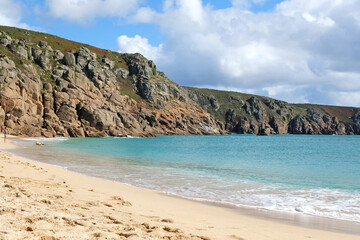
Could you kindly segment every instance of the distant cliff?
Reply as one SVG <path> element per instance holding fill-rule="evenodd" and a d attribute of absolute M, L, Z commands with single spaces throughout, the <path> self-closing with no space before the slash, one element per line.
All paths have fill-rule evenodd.
<path fill-rule="evenodd" d="M 350 134 L 360 134 L 360 108 L 329 106 L 306 104 L 290 104 L 286 102 L 266 97 L 252 95 L 233 92 L 229 92 L 207 89 L 199 89 L 186 87 L 189 93 L 189 97 L 218 120 L 224 123 L 226 131 L 244 134 L 255 134 L 259 133 L 274 134 L 337 134 L 341 135 Z"/>
<path fill-rule="evenodd" d="M 153 136 L 157 134 L 222 134 L 230 132 L 243 133 L 257 133 L 262 132 L 283 134 L 287 133 L 316 134 L 360 134 L 360 110 L 356 108 L 308 105 L 295 105 L 264 97 L 248 95 L 240 93 L 182 87 L 168 79 L 166 75 L 156 70 L 156 65 L 139 54 L 122 54 L 63 39 L 52 35 L 14 28 L 0 26 L 0 125 L 9 127 L 11 134 L 22 136 L 43 136 L 50 137 L 59 136 L 84 137 L 129 135 L 142 136 Z"/>

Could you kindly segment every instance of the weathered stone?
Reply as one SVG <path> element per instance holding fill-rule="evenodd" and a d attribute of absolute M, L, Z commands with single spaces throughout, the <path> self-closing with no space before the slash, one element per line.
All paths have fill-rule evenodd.
<path fill-rule="evenodd" d="M 15 67 L 15 63 L 7 57 L 5 56 L 6 57 L 1 57 L 0 60 L 0 68 L 5 69 L 14 69 Z"/>
<path fill-rule="evenodd" d="M 132 128 L 138 130 L 140 129 L 140 127 L 135 118 L 130 114 L 126 112 L 119 112 L 117 115 L 121 118 L 121 122 L 122 122 L 125 128 Z"/>
<path fill-rule="evenodd" d="M 255 116 L 256 119 L 261 121 L 265 119 L 266 115 L 266 113 L 261 101 L 256 97 L 252 96 L 246 103 L 244 107 L 245 110 L 247 114 Z"/>
<path fill-rule="evenodd" d="M 99 130 L 102 131 L 109 129 L 110 127 L 117 126 L 122 126 L 121 122 L 116 113 L 103 109 L 95 108 L 91 106 L 86 105 L 84 106 L 79 107 L 79 119 L 87 121 L 90 125 L 92 127 L 94 127 Z"/>
<path fill-rule="evenodd" d="M 220 108 L 220 106 L 216 98 L 212 96 L 211 96 L 209 100 L 212 108 L 216 111 Z"/>
<path fill-rule="evenodd" d="M 324 114 L 320 111 L 318 109 L 312 108 L 308 108 L 307 111 L 309 117 L 310 115 L 310 119 L 314 121 L 319 122 L 321 119 L 321 122 Z"/>
<path fill-rule="evenodd" d="M 65 54 L 64 57 L 64 63 L 68 66 L 74 66 L 76 63 L 75 57 L 73 53 L 69 52 Z"/>
<path fill-rule="evenodd" d="M 69 102 L 70 98 L 68 94 L 65 92 L 59 92 L 55 91 L 54 94 L 54 99 L 55 111 L 59 111 L 58 110 L 63 103 L 65 103 Z"/>
<path fill-rule="evenodd" d="M 113 69 L 115 64 L 115 63 L 105 56 L 102 58 L 102 62 L 108 67 L 110 68 L 108 69 Z"/>
<path fill-rule="evenodd" d="M 288 131 L 289 133 L 294 134 L 310 134 L 314 131 L 313 130 L 311 125 L 304 116 L 297 115 L 299 116 L 297 116 L 289 122 Z"/>
<path fill-rule="evenodd" d="M 250 123 L 247 118 L 242 118 L 238 123 L 235 129 L 234 128 L 235 132 L 237 132 L 243 134 L 245 134 L 250 133 L 248 134 L 254 133 L 252 129 L 251 131 L 250 124 Z"/>
<path fill-rule="evenodd" d="M 353 119 L 356 124 L 360 124 L 360 111 L 358 111 L 353 115 Z"/>
<path fill-rule="evenodd" d="M 129 71 L 131 75 L 136 75 L 148 78 L 155 74 L 156 69 L 155 67 L 155 72 L 152 63 L 152 61 L 149 61 L 142 56 L 142 55 L 137 53 L 130 57 L 128 64 L 129 68 Z"/>
<path fill-rule="evenodd" d="M 332 122 L 332 120 L 331 116 L 330 116 L 326 114 L 325 116 L 324 114 L 322 118 L 325 123 L 329 123 L 331 120 Z"/>
<path fill-rule="evenodd" d="M 45 83 L 44 82 L 43 87 L 48 93 L 52 93 L 53 89 L 52 90 L 52 85 L 49 83 Z"/>
<path fill-rule="evenodd" d="M 233 123 L 235 120 L 236 115 L 234 110 L 232 109 L 230 109 L 226 112 L 225 117 L 225 122 L 228 123 Z"/>
<path fill-rule="evenodd" d="M 32 48 L 32 55 L 34 59 L 39 59 L 42 53 L 42 50 L 40 49 Z"/>
<path fill-rule="evenodd" d="M 84 128 L 73 126 L 69 126 L 65 129 L 67 130 L 69 136 L 72 137 L 85 137 L 85 133 L 83 129 Z"/>
<path fill-rule="evenodd" d="M 139 78 L 136 85 L 138 94 L 143 98 L 151 103 L 155 102 L 154 101 L 154 96 L 155 87 L 153 84 L 149 79 L 145 78 Z"/>
<path fill-rule="evenodd" d="M 72 123 L 76 122 L 78 119 L 77 113 L 74 105 L 70 103 L 71 104 L 63 104 L 56 113 L 60 120 Z"/>
<path fill-rule="evenodd" d="M 51 70 L 52 67 L 50 63 L 49 55 L 47 51 L 48 50 L 43 50 L 45 51 L 38 49 L 34 49 L 33 47 L 32 51 L 32 55 L 34 60 L 40 67 L 46 71 Z"/>
<path fill-rule="evenodd" d="M 56 132 L 54 131 L 49 130 L 45 129 L 41 129 L 41 135 L 47 138 L 51 138 L 56 136 Z"/>
<path fill-rule="evenodd" d="M 125 79 L 129 76 L 129 71 L 125 69 L 121 68 L 116 69 L 114 72 L 116 75 L 117 76 L 118 76 Z"/>
<path fill-rule="evenodd" d="M 286 134 L 288 131 L 288 124 L 286 122 L 274 117 L 270 120 L 270 122 L 269 123 L 272 128 L 276 134 Z"/>
<path fill-rule="evenodd" d="M 62 60 L 64 58 L 64 54 L 60 51 L 59 50 L 55 50 L 54 53 L 54 59 L 57 61 Z"/>
<path fill-rule="evenodd" d="M 39 44 L 39 47 L 43 48 L 47 46 L 47 42 L 43 41 L 39 41 L 38 46 Z"/>
<path fill-rule="evenodd" d="M 5 113 L 4 109 L 0 106 L 0 123 L 4 123 L 6 114 Z"/>
<path fill-rule="evenodd" d="M 243 100 L 239 97 L 233 96 L 230 95 L 229 98 L 230 101 L 236 102 L 236 104 L 240 107 L 244 104 Z"/>
<path fill-rule="evenodd" d="M 26 49 L 22 46 L 20 45 L 12 44 L 8 46 L 11 51 L 18 55 L 22 58 L 24 59 L 28 59 L 28 53 Z"/>
<path fill-rule="evenodd" d="M 10 45 L 12 41 L 11 37 L 10 37 L 6 35 L 2 35 L 4 36 L 0 37 L 0 44 L 4 46 L 6 46 Z"/>
<path fill-rule="evenodd" d="M 96 54 L 91 52 L 90 50 L 84 47 L 81 47 L 77 55 L 77 63 L 82 69 L 86 67 L 89 61 L 96 61 Z"/>

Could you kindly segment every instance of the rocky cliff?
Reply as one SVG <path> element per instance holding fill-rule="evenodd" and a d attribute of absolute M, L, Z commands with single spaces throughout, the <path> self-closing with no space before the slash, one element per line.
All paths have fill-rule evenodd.
<path fill-rule="evenodd" d="M 222 124 L 187 97 L 186 90 L 168 79 L 164 74 L 157 71 L 155 64 L 139 54 L 121 54 L 96 48 L 45 34 L 13 28 L 0 27 L 0 124 L 9 126 L 11 134 L 23 136 L 44 136 L 48 137 L 59 136 L 84 137 L 128 135 L 145 136 L 153 136 L 157 134 L 219 134 L 224 132 Z"/>
<path fill-rule="evenodd" d="M 225 129 L 230 132 L 246 134 L 256 134 L 260 133 L 273 134 L 334 134 L 343 135 L 347 134 L 351 135 L 356 134 L 360 134 L 360 108 L 303 104 L 290 104 L 286 102 L 265 97 L 239 93 L 235 92 L 227 92 L 208 89 L 186 88 L 191 99 L 199 104 L 204 109 L 225 125 Z"/>
<path fill-rule="evenodd" d="M 61 136 L 84 137 L 128 135 L 143 136 L 153 136 L 157 134 L 221 134 L 229 132 L 244 133 L 257 133 L 261 132 L 272 133 L 335 134 L 360 134 L 360 110 L 355 108 L 307 105 L 295 105 L 268 98 L 237 93 L 203 89 L 188 88 L 182 87 L 168 79 L 163 73 L 157 71 L 155 63 L 139 54 L 122 54 L 63 39 L 52 35 L 14 28 L 0 26 L 0 125 L 9 127 L 11 134 L 22 136 L 44 136 L 48 137 Z"/>

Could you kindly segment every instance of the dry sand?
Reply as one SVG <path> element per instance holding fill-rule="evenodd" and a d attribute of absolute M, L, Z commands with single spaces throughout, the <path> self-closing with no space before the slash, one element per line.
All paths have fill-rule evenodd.
<path fill-rule="evenodd" d="M 37 162 L 14 156 L 6 152 L 0 152 L 0 239 L 168 239 L 232 239 L 261 240 L 272 239 L 277 240 L 318 239 L 335 240 L 360 239 L 360 235 L 353 235 L 313 229 L 273 221 L 240 214 L 232 210 L 168 196 L 152 191 L 132 187 L 67 171 L 60 167 Z M 16 147 L 9 142 L 4 144 L 1 139 L 0 149 Z"/>

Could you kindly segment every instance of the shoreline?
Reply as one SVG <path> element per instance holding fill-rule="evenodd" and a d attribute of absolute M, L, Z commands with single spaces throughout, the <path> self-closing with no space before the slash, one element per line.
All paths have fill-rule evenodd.
<path fill-rule="evenodd" d="M 188 201 L 193 201 L 193 202 L 222 208 L 227 209 L 241 215 L 247 216 L 264 220 L 269 221 L 274 221 L 283 224 L 300 227 L 337 233 L 341 233 L 359 235 L 360 237 L 360 222 L 348 220 L 312 215 L 299 212 L 283 212 L 276 210 L 271 210 L 263 208 L 253 208 L 245 206 L 235 206 L 228 204 L 219 203 L 215 202 L 197 200 L 179 196 L 158 192 L 160 194 Z M 138 187 L 129 185 L 131 187 L 137 188 Z M 151 191 L 157 191 L 149 189 Z"/>
<path fill-rule="evenodd" d="M 239 211 L 214 204 L 192 200 L 127 185 L 107 180 L 92 177 L 69 171 L 61 167 L 35 161 L 15 156 L 5 152 L 1 151 L 0 181 L 10 182 L 15 178 L 24 185 L 24 179 L 31 181 L 40 181 L 45 185 L 58 186 L 50 196 L 56 196 L 59 189 L 68 190 L 62 198 L 70 194 L 73 203 L 69 204 L 63 201 L 49 200 L 51 204 L 43 203 L 48 206 L 74 210 L 80 207 L 79 213 L 72 213 L 77 216 L 89 211 L 87 215 L 91 215 L 95 218 L 109 211 L 120 222 L 122 226 L 113 226 L 114 224 L 98 227 L 102 231 L 111 230 L 108 234 L 118 231 L 116 235 L 119 240 L 123 235 L 119 234 L 123 225 L 130 225 L 133 230 L 129 231 L 135 239 L 162 239 L 167 236 L 178 237 L 185 239 L 297 239 L 347 239 L 357 239 L 359 235 L 336 232 L 304 227 L 271 218 L 275 213 L 270 212 L 268 217 L 262 216 L 253 216 L 242 209 Z M 66 239 L 76 236 L 71 234 L 81 233 L 81 227 L 86 232 L 97 228 L 86 223 L 89 219 L 82 219 L 83 225 L 76 224 L 73 219 L 70 225 L 60 217 L 60 225 L 56 219 L 55 233 L 30 227 L 34 231 L 27 231 L 23 228 L 16 230 L 27 236 L 33 236 L 40 231 L 56 238 Z M 87 204 L 91 199 L 101 203 L 93 211 Z M 145 228 L 141 222 L 148 226 L 155 226 L 154 230 Z M 0 227 L 0 236 L 7 240 L 6 235 L 1 235 L 4 227 Z M 90 235 L 78 235 L 77 237 L 88 239 Z M 119 207 L 114 207 L 118 201 L 124 204 Z M 4 143 L 0 143 L 0 148 L 6 151 Z M 16 181 L 10 185 L 16 190 Z M 31 195 L 38 195 L 36 191 L 32 190 Z M 8 223 L 10 219 L 6 218 L 1 221 Z M 34 203 L 36 199 L 30 199 L 30 203 Z M 43 214 L 49 215 L 51 209 Z M 128 200 L 132 206 L 126 206 Z M 42 224 L 47 225 L 52 224 L 48 222 Z M 118 196 L 115 201 L 113 196 Z M 5 145 L 11 146 L 11 142 Z M 10 184 L 6 182 L 3 186 Z M 61 229 L 62 224 L 66 226 Z M 40 214 L 35 211 L 35 215 Z M 0 214 L 0 218 L 5 214 Z M 32 220 L 32 225 L 36 221 Z M 94 238 L 95 234 L 90 236 Z"/>
<path fill-rule="evenodd" d="M 117 183 L 126 185 L 131 187 L 153 191 L 160 194 L 181 199 L 223 208 L 242 214 L 266 220 L 275 221 L 282 223 L 309 228 L 334 232 L 355 234 L 360 236 L 360 222 L 344 219 L 314 215 L 302 212 L 297 212 L 285 211 L 242 205 L 236 205 L 207 200 L 205 199 L 198 199 L 165 192 L 150 188 L 142 187 L 108 178 L 105 176 L 97 176 L 72 169 L 58 163 L 49 163 L 49 164 L 61 167 L 66 170 L 87 176 L 95 177 Z M 38 162 L 48 163 L 46 159 L 47 158 L 40 159 L 28 159 Z M 35 143 L 35 140 L 44 141 L 49 139 L 35 138 L 31 138 L 31 142 Z M 21 143 L 17 142 L 15 143 L 21 150 Z M 16 138 L 19 140 L 30 140 L 27 138 Z M 21 154 L 10 152 L 15 155 L 21 157 Z"/>

